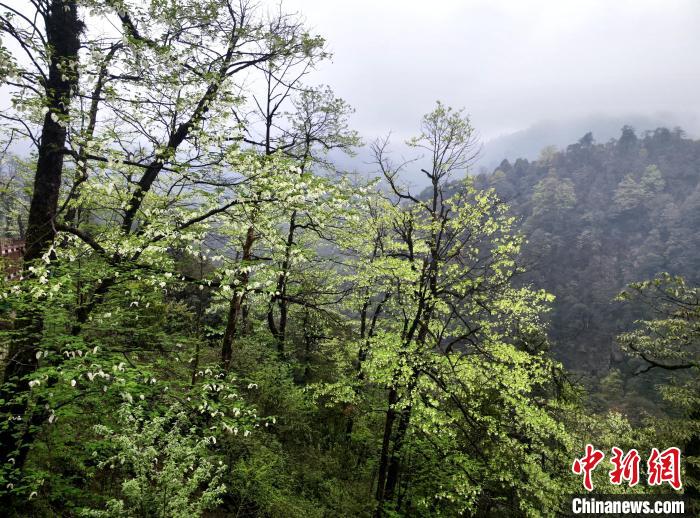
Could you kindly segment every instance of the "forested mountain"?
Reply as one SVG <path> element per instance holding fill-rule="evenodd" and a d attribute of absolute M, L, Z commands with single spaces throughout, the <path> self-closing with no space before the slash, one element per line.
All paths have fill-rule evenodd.
<path fill-rule="evenodd" d="M 625 125 L 632 126 L 639 134 L 661 127 L 675 128 L 680 126 L 690 135 L 698 135 L 698 123 L 691 114 L 682 115 L 667 113 L 650 116 L 630 113 L 622 115 L 597 115 L 540 121 L 524 129 L 485 140 L 477 165 L 479 172 L 484 173 L 492 172 L 505 159 L 512 162 L 520 158 L 536 161 L 542 148 L 553 145 L 562 150 L 588 132 L 592 132 L 598 142 L 605 142 L 619 136 L 620 129 Z"/>
<path fill-rule="evenodd" d="M 0 228 L 13 248 L 1 262 L 0 289 L 0 512 L 9 517 L 182 518 L 226 516 L 275 518 L 475 516 L 529 518 L 567 515 L 584 479 L 606 493 L 677 496 L 681 484 L 611 484 L 607 470 L 583 474 L 590 446 L 664 457 L 647 467 L 660 473 L 673 448 L 683 447 L 683 489 L 689 503 L 700 504 L 700 412 L 700 290 L 697 286 L 700 144 L 663 129 L 640 138 L 628 127 L 617 141 L 597 145 L 590 134 L 564 152 L 546 151 L 537 162 L 504 163 L 493 175 L 469 176 L 479 144 L 469 115 L 439 102 L 420 119 L 398 162 L 389 136 L 368 145 L 375 175 L 368 179 L 338 168 L 334 153 L 353 155 L 363 138 L 349 126 L 353 109 L 328 86 L 307 84 L 313 71 L 331 57 L 323 37 L 310 33 L 303 16 L 250 0 L 34 0 L 16 8 L 0 2 L 0 79 L 7 98 L 0 141 Z M 597 403 L 550 352 L 550 347 L 571 369 L 592 373 L 616 389 L 610 365 L 639 365 L 674 374 L 661 391 L 666 407 L 663 417 Z M 647 280 L 627 287 L 620 309 L 609 301 L 630 281 Z M 18 139 L 32 151 L 21 158 L 10 153 Z M 419 176 L 429 188 L 419 195 L 410 181 Z M 685 275 L 687 280 L 656 273 L 663 270 Z M 613 340 L 617 338 L 625 352 L 613 353 Z"/>
<path fill-rule="evenodd" d="M 480 185 L 494 187 L 519 218 L 522 231 L 529 237 L 524 249 L 524 260 L 529 266 L 523 280 L 545 288 L 557 297 L 551 317 L 551 335 L 555 354 L 568 368 L 602 377 L 612 368 L 628 371 L 635 368 L 614 343 L 615 335 L 627 329 L 637 315 L 613 299 L 627 284 L 653 277 L 662 271 L 684 276 L 691 284 L 700 281 L 700 142 L 686 138 L 681 130 L 661 128 L 638 136 L 631 127 L 625 126 L 619 138 L 597 144 L 590 132 L 564 150 L 545 149 L 538 160 L 503 161 L 494 173 L 478 177 Z"/>

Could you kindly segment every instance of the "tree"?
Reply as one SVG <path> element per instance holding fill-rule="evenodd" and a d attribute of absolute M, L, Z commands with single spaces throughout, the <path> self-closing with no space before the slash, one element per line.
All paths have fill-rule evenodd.
<path fill-rule="evenodd" d="M 681 412 L 681 419 L 664 418 L 661 422 L 653 422 L 659 438 L 674 445 L 683 444 L 686 463 L 686 491 L 695 509 L 699 505 L 700 475 L 698 468 L 698 458 L 700 454 L 700 434 L 698 428 L 700 417 L 700 388 L 698 372 L 700 365 L 700 289 L 687 285 L 683 278 L 663 273 L 652 280 L 631 284 L 617 299 L 645 305 L 652 310 L 654 318 L 636 321 L 636 329 L 618 336 L 618 341 L 625 350 L 645 363 L 637 373 L 646 373 L 655 369 L 675 374 L 675 380 L 660 387 L 663 398 Z"/>
<path fill-rule="evenodd" d="M 532 220 L 530 224 L 539 228 L 551 228 L 553 224 L 560 223 L 566 212 L 574 208 L 577 202 L 575 188 L 573 182 L 567 178 L 562 179 L 558 178 L 556 172 L 553 168 L 549 170 L 547 177 L 539 181 L 534 187 L 532 195 Z"/>
<path fill-rule="evenodd" d="M 299 185 L 302 190 L 308 185 L 310 194 L 320 185 L 316 175 L 337 174 L 332 163 L 327 160 L 328 153 L 335 150 L 350 153 L 359 142 L 356 133 L 348 128 L 347 119 L 352 110 L 342 99 L 336 98 L 330 88 L 308 88 L 299 82 L 317 57 L 313 56 L 307 60 L 294 63 L 284 68 L 277 66 L 278 74 L 266 70 L 267 90 L 266 99 L 255 99 L 256 115 L 262 122 L 264 137 L 258 141 L 246 138 L 247 143 L 266 156 L 276 154 L 286 157 L 297 169 L 277 178 L 281 185 Z M 267 303 L 267 320 L 269 328 L 276 340 L 279 353 L 283 355 L 290 304 L 308 305 L 313 303 L 305 293 L 288 294 L 287 290 L 291 279 L 293 255 L 303 253 L 297 243 L 303 233 L 314 233 L 323 238 L 322 227 L 332 215 L 328 211 L 326 200 L 332 205 L 339 191 L 332 186 L 332 179 L 322 182 L 330 192 L 328 196 L 320 192 L 312 202 L 303 192 L 296 193 L 302 197 L 290 203 L 280 203 L 288 207 L 285 216 L 279 215 L 284 221 L 275 222 L 281 234 L 275 237 L 270 234 L 264 236 L 270 245 L 274 239 L 272 255 L 277 271 L 276 289 Z M 224 347 L 228 350 L 233 342 L 235 323 L 243 313 L 242 300 L 231 305 L 228 318 L 229 330 L 224 338 Z M 255 222 L 251 221 L 244 240 L 243 255 L 250 261 L 255 241 L 259 239 Z M 301 72 L 296 72 L 292 65 L 302 66 Z M 250 278 L 238 280 L 246 285 Z M 267 213 L 268 226 L 272 220 Z"/>
<path fill-rule="evenodd" d="M 204 225 L 240 202 L 232 188 L 256 174 L 253 160 L 229 140 L 234 117 L 230 109 L 239 102 L 235 79 L 245 71 L 282 56 L 306 56 L 318 44 L 295 18 L 282 13 L 270 17 L 245 1 L 180 2 L 176 4 L 150 3 L 147 10 L 126 2 L 95 2 L 88 5 L 95 19 L 116 21 L 122 33 L 100 35 L 79 21 L 78 2 L 34 2 L 36 17 L 4 5 L 2 29 L 29 58 L 30 68 L 22 68 L 13 60 L 4 72 L 16 98 L 14 109 L 3 116 L 16 126 L 12 129 L 38 143 L 38 158 L 28 222 L 26 263 L 36 282 L 23 284 L 28 309 L 17 316 L 8 365 L 4 372 L 4 412 L 8 418 L 0 436 L 6 468 L 12 458 L 10 473 L 20 473 L 35 431 L 48 414 L 35 404 L 36 415 L 27 415 L 27 377 L 37 370 L 43 334 L 43 303 L 50 306 L 49 295 L 67 285 L 73 289 L 71 334 L 79 338 L 97 308 L 106 302 L 113 291 L 146 275 L 172 275 L 173 260 L 164 251 L 188 249 L 202 238 Z M 54 274 L 72 262 L 74 272 L 60 279 Z M 72 170 L 72 183 L 61 189 L 65 168 Z M 31 126 L 40 115 L 43 120 L 39 139 Z"/>
<path fill-rule="evenodd" d="M 611 299 L 630 282 L 653 277 L 663 270 L 682 276 L 691 284 L 698 283 L 697 233 L 692 230 L 697 226 L 698 173 L 692 165 L 699 143 L 671 132 L 655 131 L 633 140 L 630 148 L 618 144 L 618 139 L 584 146 L 575 144 L 557 153 L 553 161 L 557 176 L 552 173 L 552 165 L 534 161 L 519 160 L 509 167 L 499 167 L 500 172 L 477 177 L 477 186 L 482 189 L 510 184 L 517 195 L 506 198 L 527 237 L 523 250 L 523 260 L 529 266 L 521 278 L 556 295 L 550 319 L 551 351 L 570 369 L 590 378 L 590 388 L 595 392 L 598 381 L 612 369 L 618 369 L 626 384 L 632 383 L 636 388 L 627 392 L 626 403 L 636 396 L 663 412 L 649 376 L 637 377 L 613 339 L 638 316 L 632 306 L 613 304 Z"/>
<path fill-rule="evenodd" d="M 29 89 L 38 97 L 43 115 L 38 143 L 38 154 L 34 178 L 32 199 L 28 215 L 24 261 L 30 264 L 48 253 L 56 232 L 56 221 L 63 168 L 64 149 L 67 138 L 67 122 L 71 114 L 70 107 L 78 85 L 78 55 L 83 24 L 78 17 L 78 7 L 75 1 L 48 0 L 33 3 L 36 13 L 29 16 L 3 3 L 0 17 L 0 30 L 20 46 L 31 64 L 29 69 L 24 69 L 11 62 L 5 80 L 10 84 L 16 84 L 20 90 Z M 41 314 L 29 306 L 16 317 L 16 338 L 9 344 L 8 361 L 3 373 L 3 388 L 0 394 L 5 414 L 14 417 L 23 416 L 27 406 L 21 395 L 27 390 L 22 384 L 25 376 L 37 368 L 36 349 L 43 327 Z M 9 418 L 0 429 L 0 463 L 5 466 L 12 460 L 21 469 L 27 454 L 28 445 L 22 436 L 30 434 L 31 419 L 28 425 Z M 4 117 L 25 127 L 26 123 L 18 116 L 6 115 Z"/>
<path fill-rule="evenodd" d="M 362 367 L 368 379 L 386 388 L 387 406 L 378 465 L 377 516 L 409 506 L 455 513 L 478 508 L 493 509 L 495 495 L 512 491 L 496 480 L 521 480 L 518 469 L 528 470 L 539 484 L 557 486 L 541 468 L 541 458 L 528 452 L 541 451 L 550 440 L 561 445 L 567 440 L 545 406 L 527 400 L 551 383 L 554 366 L 529 348 L 543 337 L 538 318 L 550 296 L 527 288 L 516 289 L 511 282 L 520 269 L 516 262 L 523 238 L 511 232 L 514 221 L 492 191 L 477 191 L 469 178 L 453 186 L 451 195 L 446 189 L 450 178 L 470 165 L 476 145 L 471 124 L 464 114 L 439 104 L 423 118 L 420 136 L 409 141 L 410 147 L 427 152 L 427 167 L 420 169 L 432 185 L 422 196 L 415 195 L 400 185 L 398 176 L 404 165 L 394 166 L 388 158 L 385 140 L 374 144 L 375 157 L 396 201 L 393 211 L 386 208 L 388 235 L 382 239 L 382 257 L 372 262 L 386 277 L 382 311 Z M 512 487 L 515 509 L 526 514 L 531 506 L 554 504 L 538 500 L 537 494 L 523 485 Z M 550 428 L 526 425 L 523 404 Z M 438 480 L 414 479 L 409 472 L 439 470 Z M 521 467 L 509 466 L 509 451 L 527 459 Z M 489 459 L 481 457 L 483 451 L 490 451 Z"/>
<path fill-rule="evenodd" d="M 661 172 L 656 165 L 650 165 L 644 170 L 638 182 L 631 174 L 626 176 L 620 183 L 617 188 L 614 195 L 614 201 L 623 212 L 632 210 L 638 207 L 643 207 L 656 197 L 663 190 L 665 183 Z"/>

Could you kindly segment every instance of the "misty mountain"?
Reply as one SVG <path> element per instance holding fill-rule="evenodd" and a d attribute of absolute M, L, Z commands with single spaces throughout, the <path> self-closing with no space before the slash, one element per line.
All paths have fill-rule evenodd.
<path fill-rule="evenodd" d="M 591 115 L 583 118 L 560 120 L 547 120 L 539 122 L 525 129 L 485 141 L 476 169 L 491 171 L 498 166 L 503 159 L 513 161 L 519 158 L 531 160 L 537 159 L 542 149 L 551 146 L 562 149 L 590 131 L 597 141 L 602 143 L 619 136 L 620 128 L 626 125 L 631 126 L 639 134 L 661 127 L 683 127 L 690 136 L 697 136 L 700 132 L 700 121 L 691 115 L 660 114 L 655 116 L 646 115 L 626 116 Z"/>
<path fill-rule="evenodd" d="M 528 239 L 524 254 L 529 267 L 525 281 L 546 289 L 557 296 L 550 321 L 554 353 L 568 368 L 602 377 L 612 368 L 630 371 L 635 368 L 614 344 L 614 337 L 628 328 L 637 317 L 612 299 L 629 283 L 649 279 L 662 272 L 685 276 L 689 283 L 700 283 L 700 236 L 697 231 L 700 226 L 700 141 L 687 138 L 682 130 L 661 128 L 639 136 L 629 125 L 614 139 L 596 142 L 590 133 L 561 151 L 546 153 L 535 161 L 521 158 L 511 162 L 505 159 L 493 173 L 479 175 L 476 182 L 482 187 L 493 187 L 510 205 Z"/>

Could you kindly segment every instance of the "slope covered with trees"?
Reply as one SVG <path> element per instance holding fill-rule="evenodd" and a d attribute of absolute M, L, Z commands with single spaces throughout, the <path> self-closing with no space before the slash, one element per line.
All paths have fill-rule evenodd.
<path fill-rule="evenodd" d="M 4 362 L 0 435 L 2 508 L 18 515 L 193 516 L 209 511 L 246 516 L 342 516 L 476 512 L 530 514 L 542 507 L 553 513 L 573 479 L 563 476 L 573 442 L 563 423 L 573 413 L 560 381 L 560 367 L 540 351 L 548 293 L 512 284 L 522 240 L 493 190 L 477 190 L 469 179 L 447 197 L 444 186 L 470 164 L 475 144 L 469 118 L 440 104 L 424 118 L 411 148 L 434 157 L 424 172 L 432 186 L 429 202 L 417 199 L 402 185 L 403 167 L 390 162 L 387 140 L 373 146 L 389 192 L 373 183 L 361 184 L 333 168 L 326 155 L 331 149 L 351 152 L 360 139 L 346 124 L 350 108 L 328 88 L 303 84 L 308 72 L 329 56 L 322 38 L 308 34 L 299 17 L 227 0 L 139 3 L 48 0 L 33 2 L 33 14 L 3 6 L 2 30 L 32 59 L 19 59 L 3 46 L 3 77 L 13 94 L 6 138 L 36 142 L 36 156 L 7 168 L 4 195 L 6 229 L 25 222 L 24 278 L 3 284 Z M 117 28 L 112 35 L 98 29 L 105 23 Z M 31 193 L 28 209 L 21 189 L 26 185 Z"/>
<path fill-rule="evenodd" d="M 652 278 L 661 272 L 684 276 L 692 286 L 700 282 L 700 234 L 700 142 L 685 137 L 682 131 L 662 128 L 637 136 L 632 128 L 624 127 L 619 138 L 597 144 L 590 133 L 564 150 L 545 149 L 537 161 L 517 160 L 514 164 L 504 161 L 494 173 L 478 178 L 479 185 L 492 187 L 510 204 L 529 240 L 524 247 L 524 259 L 528 265 L 526 280 L 546 289 L 557 297 L 551 314 L 553 350 L 568 368 L 604 377 L 612 368 L 630 372 L 636 369 L 615 344 L 615 335 L 627 330 L 639 313 L 613 299 L 627 284 Z"/>
<path fill-rule="evenodd" d="M 574 179 L 559 175 L 569 154 L 552 154 L 536 164 L 519 163 L 489 178 L 455 180 L 470 169 L 477 144 L 469 116 L 439 103 L 417 123 L 417 135 L 406 144 L 414 156 L 399 164 L 391 159 L 389 139 L 371 144 L 379 181 L 363 181 L 334 167 L 329 152 L 353 153 L 361 139 L 347 124 L 352 109 L 328 87 L 307 85 L 308 73 L 329 57 L 323 38 L 310 34 L 300 17 L 243 0 L 122 1 L 118 0 L 33 0 L 22 9 L 0 2 L 0 76 L 12 99 L 6 112 L 1 197 L 3 232 L 26 238 L 21 280 L 0 278 L 0 337 L 3 351 L 0 428 L 0 509 L 9 516 L 176 517 L 207 516 L 291 517 L 330 516 L 555 516 L 568 508 L 567 496 L 581 488 L 570 464 L 587 442 L 646 451 L 673 440 L 697 452 L 696 415 L 679 405 L 677 419 L 686 434 L 666 435 L 654 423 L 633 425 L 620 413 L 592 414 L 560 364 L 549 355 L 546 320 L 556 285 L 536 271 L 525 278 L 534 251 L 564 238 L 566 218 L 585 196 Z M 665 173 L 675 161 L 629 135 L 605 148 L 584 141 L 569 152 L 616 157 L 626 173 L 606 171 L 601 181 L 612 184 L 619 219 L 642 235 L 646 209 L 665 214 L 657 201 L 680 192 L 675 177 L 692 176 L 692 166 Z M 679 316 L 671 307 L 620 339 L 645 362 L 669 360 L 668 343 L 651 344 L 646 332 Z M 409 174 L 425 176 L 430 188 L 420 196 L 403 182 Z M 12 157 L 8 151 L 15 138 L 34 146 L 31 157 Z M 527 255 L 519 222 L 503 199 L 527 216 L 523 229 L 532 235 Z M 692 350 L 680 358 L 686 371 L 698 368 Z M 684 149 L 692 144 L 670 132 L 666 139 Z M 693 330 L 698 316 L 692 312 L 683 323 Z M 584 247 L 605 237 L 584 235 Z M 608 476 L 600 470 L 595 483 L 604 485 Z"/>

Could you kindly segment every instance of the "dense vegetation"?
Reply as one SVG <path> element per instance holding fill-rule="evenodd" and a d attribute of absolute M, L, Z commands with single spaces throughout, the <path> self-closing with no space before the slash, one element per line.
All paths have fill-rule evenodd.
<path fill-rule="evenodd" d="M 604 379 L 603 386 L 591 385 L 611 404 L 624 407 L 629 413 L 642 408 L 653 411 L 653 383 L 659 381 L 659 376 L 637 377 L 633 375 L 645 365 L 629 360 L 615 343 L 615 335 L 629 330 L 635 318 L 647 315 L 641 307 L 621 304 L 613 299 L 629 283 L 652 278 L 662 272 L 682 276 L 692 285 L 700 284 L 700 237 L 697 231 L 700 225 L 700 142 L 686 138 L 680 129 L 670 130 L 661 128 L 638 137 L 632 128 L 624 127 L 619 138 L 597 145 L 590 133 L 563 151 L 545 149 L 538 161 L 517 160 L 513 165 L 505 161 L 494 173 L 480 178 L 479 185 L 494 188 L 511 206 L 528 238 L 523 254 L 529 270 L 524 279 L 546 289 L 557 297 L 551 315 L 552 350 L 566 367 L 599 380 Z M 616 386 L 610 391 L 606 384 Z"/>
<path fill-rule="evenodd" d="M 361 138 L 347 126 L 351 108 L 327 87 L 305 85 L 306 74 L 329 56 L 322 37 L 309 34 L 298 17 L 230 0 L 151 1 L 34 0 L 28 13 L 0 3 L 1 79 L 11 95 L 11 109 L 2 113 L 6 126 L 0 198 L 4 233 L 26 238 L 22 281 L 0 281 L 4 362 L 0 438 L 0 507 L 12 516 L 555 516 L 582 484 L 570 469 L 586 443 L 649 452 L 652 447 L 683 446 L 686 457 L 698 455 L 697 396 L 698 293 L 692 285 L 670 275 L 630 286 L 621 298 L 645 319 L 618 338 L 625 350 L 649 368 L 680 374 L 662 391 L 674 419 L 630 419 L 616 412 L 591 413 L 583 391 L 550 355 L 546 318 L 560 280 L 526 272 L 534 251 L 559 246 L 569 213 L 596 193 L 611 192 L 622 218 L 642 236 L 645 211 L 689 191 L 670 177 L 693 176 L 692 158 L 679 152 L 663 160 L 652 144 L 664 134 L 596 146 L 587 138 L 564 154 L 552 154 L 533 164 L 519 163 L 487 178 L 466 177 L 478 146 L 468 116 L 439 103 L 417 123 L 417 135 L 407 143 L 416 160 L 393 162 L 388 138 L 371 144 L 379 180 L 367 182 L 335 169 L 328 152 L 353 153 Z M 575 154 L 615 158 L 594 192 L 590 180 L 577 183 L 562 172 Z M 557 324 L 567 304 L 558 304 L 553 319 L 556 350 L 564 351 L 567 329 Z M 405 186 L 410 174 L 424 175 L 431 187 L 419 195 Z M 31 157 L 11 157 L 12 141 L 34 144 Z M 693 499 L 697 473 L 689 463 L 683 472 L 686 491 Z M 605 493 L 628 489 L 606 485 L 607 472 L 598 471 L 595 482 Z M 585 248 L 603 238 L 583 232 Z M 696 144 L 668 134 L 684 150 Z M 600 296 L 613 297 L 617 288 L 607 285 Z M 666 247 L 669 237 L 660 230 L 658 247 Z M 668 166 L 692 161 L 686 169 Z"/>

